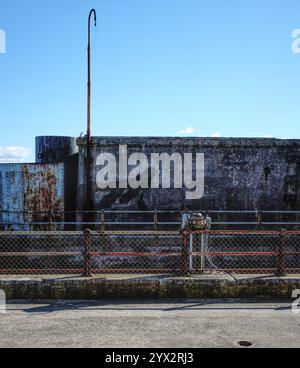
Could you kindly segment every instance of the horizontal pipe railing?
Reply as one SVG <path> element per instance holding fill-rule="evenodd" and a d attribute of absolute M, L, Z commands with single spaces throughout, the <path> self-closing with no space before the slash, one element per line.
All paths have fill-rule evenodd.
<path fill-rule="evenodd" d="M 55 215 L 74 214 L 99 214 L 103 213 L 108 214 L 152 214 L 156 213 L 161 214 L 179 214 L 182 212 L 179 210 L 147 210 L 143 211 L 139 210 L 109 210 L 87 211 L 22 211 L 4 210 L 0 210 L 0 214 L 33 214 L 51 214 Z M 266 214 L 300 214 L 300 210 L 291 211 L 289 210 L 213 210 L 197 209 L 199 210 L 188 211 L 191 212 L 197 212 L 197 211 L 210 214 L 259 214 L 257 213 Z"/>
<path fill-rule="evenodd" d="M 74 222 L 69 222 L 64 221 L 60 222 L 50 222 L 52 223 L 46 222 L 0 222 L 0 225 L 7 226 L 13 225 L 18 226 L 30 226 L 28 225 L 37 226 L 47 226 L 51 225 L 55 226 L 82 225 L 91 225 L 98 226 L 102 224 L 101 222 L 86 222 L 82 221 Z M 124 221 L 121 222 L 117 221 L 113 222 L 108 221 L 102 223 L 109 226 L 118 225 L 145 225 L 152 226 L 156 224 L 161 226 L 166 225 L 172 225 L 176 226 L 181 225 L 181 222 L 161 222 L 163 221 L 156 222 L 134 221 L 136 222 Z M 239 221 L 233 222 L 226 222 L 212 221 L 212 225 L 257 225 L 257 222 L 243 222 Z M 288 221 L 282 222 L 275 221 L 273 222 L 261 222 L 260 225 L 300 225 L 300 222 L 286 222 Z"/>

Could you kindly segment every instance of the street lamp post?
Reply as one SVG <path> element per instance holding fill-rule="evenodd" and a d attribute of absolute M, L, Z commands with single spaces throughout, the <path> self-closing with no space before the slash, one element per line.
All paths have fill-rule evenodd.
<path fill-rule="evenodd" d="M 87 136 L 88 142 L 90 145 L 91 141 L 91 19 L 93 15 L 94 17 L 94 23 L 96 28 L 97 22 L 97 17 L 95 9 L 92 9 L 89 14 L 88 23 L 88 102 L 87 107 L 88 105 L 87 118 Z"/>
<path fill-rule="evenodd" d="M 87 48 L 88 56 L 88 68 L 87 101 L 87 147 L 86 180 L 86 211 L 91 211 L 93 208 L 91 197 L 91 165 L 92 161 L 91 152 L 92 141 L 91 126 L 91 24 L 92 16 L 94 19 L 95 28 L 97 24 L 97 17 L 95 9 L 92 9 L 89 14 L 88 21 L 88 50 Z M 85 218 L 89 219 L 90 215 Z"/>

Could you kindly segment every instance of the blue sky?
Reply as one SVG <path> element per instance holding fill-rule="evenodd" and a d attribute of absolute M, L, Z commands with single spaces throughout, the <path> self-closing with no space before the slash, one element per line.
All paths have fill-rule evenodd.
<path fill-rule="evenodd" d="M 99 20 L 97 31 L 92 33 L 93 77 L 93 108 L 92 115 L 93 135 L 154 135 L 171 136 L 176 135 L 254 137 L 300 138 L 300 56 L 291 52 L 292 31 L 300 27 L 300 0 L 93 0 L 0 0 L 0 28 L 6 32 L 7 42 L 7 54 L 0 54 L 0 122 L 1 126 L 0 159 L 11 154 L 11 147 L 24 147 L 19 159 L 34 160 L 34 136 L 39 135 L 66 135 L 77 136 L 86 129 L 86 60 L 87 14 L 92 7 L 96 8 Z M 16 150 L 12 159 L 18 159 Z"/>

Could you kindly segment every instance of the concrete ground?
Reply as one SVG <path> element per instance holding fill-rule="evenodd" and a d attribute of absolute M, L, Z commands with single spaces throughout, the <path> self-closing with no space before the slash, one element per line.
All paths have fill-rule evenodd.
<path fill-rule="evenodd" d="M 7 304 L 7 314 L 0 314 L 0 347 L 70 347 L 151 348 L 161 348 L 238 347 L 238 341 L 245 340 L 251 342 L 254 347 L 300 347 L 300 315 L 292 312 L 290 302 L 227 300 L 208 300 L 168 302 L 151 302 L 57 301 L 37 303 L 31 302 L 15 302 Z"/>

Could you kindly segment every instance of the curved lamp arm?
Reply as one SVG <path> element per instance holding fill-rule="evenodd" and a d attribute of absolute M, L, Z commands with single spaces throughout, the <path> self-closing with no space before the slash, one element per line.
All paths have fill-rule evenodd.
<path fill-rule="evenodd" d="M 88 101 L 87 122 L 87 135 L 88 145 L 91 144 L 91 48 L 90 44 L 91 34 L 91 23 L 92 15 L 94 18 L 94 23 L 96 28 L 97 24 L 97 17 L 96 10 L 92 9 L 89 14 L 88 23 Z"/>

